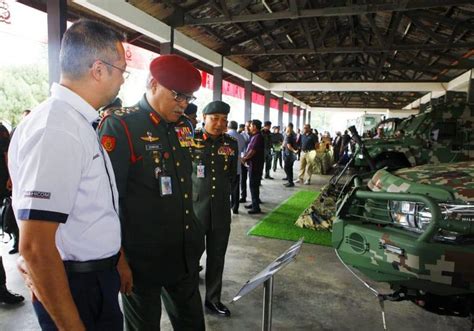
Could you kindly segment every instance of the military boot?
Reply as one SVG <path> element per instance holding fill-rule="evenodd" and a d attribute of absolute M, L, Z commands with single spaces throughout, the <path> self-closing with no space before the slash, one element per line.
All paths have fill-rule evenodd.
<path fill-rule="evenodd" d="M 20 303 L 24 301 L 24 297 L 18 294 L 13 293 L 9 291 L 6 287 L 6 279 L 5 270 L 3 266 L 3 261 L 1 257 L 0 258 L 0 303 L 9 304 L 16 304 Z"/>

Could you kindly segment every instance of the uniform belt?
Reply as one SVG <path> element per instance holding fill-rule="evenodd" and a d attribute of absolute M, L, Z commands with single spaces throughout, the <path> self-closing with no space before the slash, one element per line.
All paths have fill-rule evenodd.
<path fill-rule="evenodd" d="M 83 261 L 63 261 L 65 269 L 67 273 L 83 273 L 104 271 L 111 270 L 116 267 L 118 261 L 120 256 L 120 252 L 107 258 L 97 260 Z"/>

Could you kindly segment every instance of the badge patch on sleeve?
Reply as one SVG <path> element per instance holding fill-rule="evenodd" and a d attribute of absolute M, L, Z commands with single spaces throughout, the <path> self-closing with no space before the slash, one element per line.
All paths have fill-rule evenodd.
<path fill-rule="evenodd" d="M 51 195 L 51 193 L 50 192 L 36 191 L 25 191 L 24 197 L 30 198 L 43 199 L 50 199 Z"/>
<path fill-rule="evenodd" d="M 112 136 L 108 135 L 104 135 L 101 139 L 101 143 L 104 148 L 107 152 L 111 152 L 115 149 L 116 145 L 116 138 Z"/>

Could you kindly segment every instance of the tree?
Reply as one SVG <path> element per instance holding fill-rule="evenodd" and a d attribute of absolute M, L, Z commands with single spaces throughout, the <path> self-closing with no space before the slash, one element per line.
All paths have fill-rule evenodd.
<path fill-rule="evenodd" d="M 48 97 L 48 80 L 47 67 L 42 65 L 19 65 L 21 66 L 4 67 L 0 67 L 0 118 L 7 122 L 13 127 L 19 122 L 22 112 L 26 109 L 31 109 Z"/>

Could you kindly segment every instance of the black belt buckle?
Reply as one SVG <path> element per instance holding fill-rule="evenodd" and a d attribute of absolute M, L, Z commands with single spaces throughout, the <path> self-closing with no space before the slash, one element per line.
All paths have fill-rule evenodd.
<path fill-rule="evenodd" d="M 120 256 L 120 252 L 107 258 L 97 260 L 83 261 L 63 261 L 65 269 L 67 273 L 82 273 L 97 272 L 111 270 L 115 268 L 118 262 Z"/>

